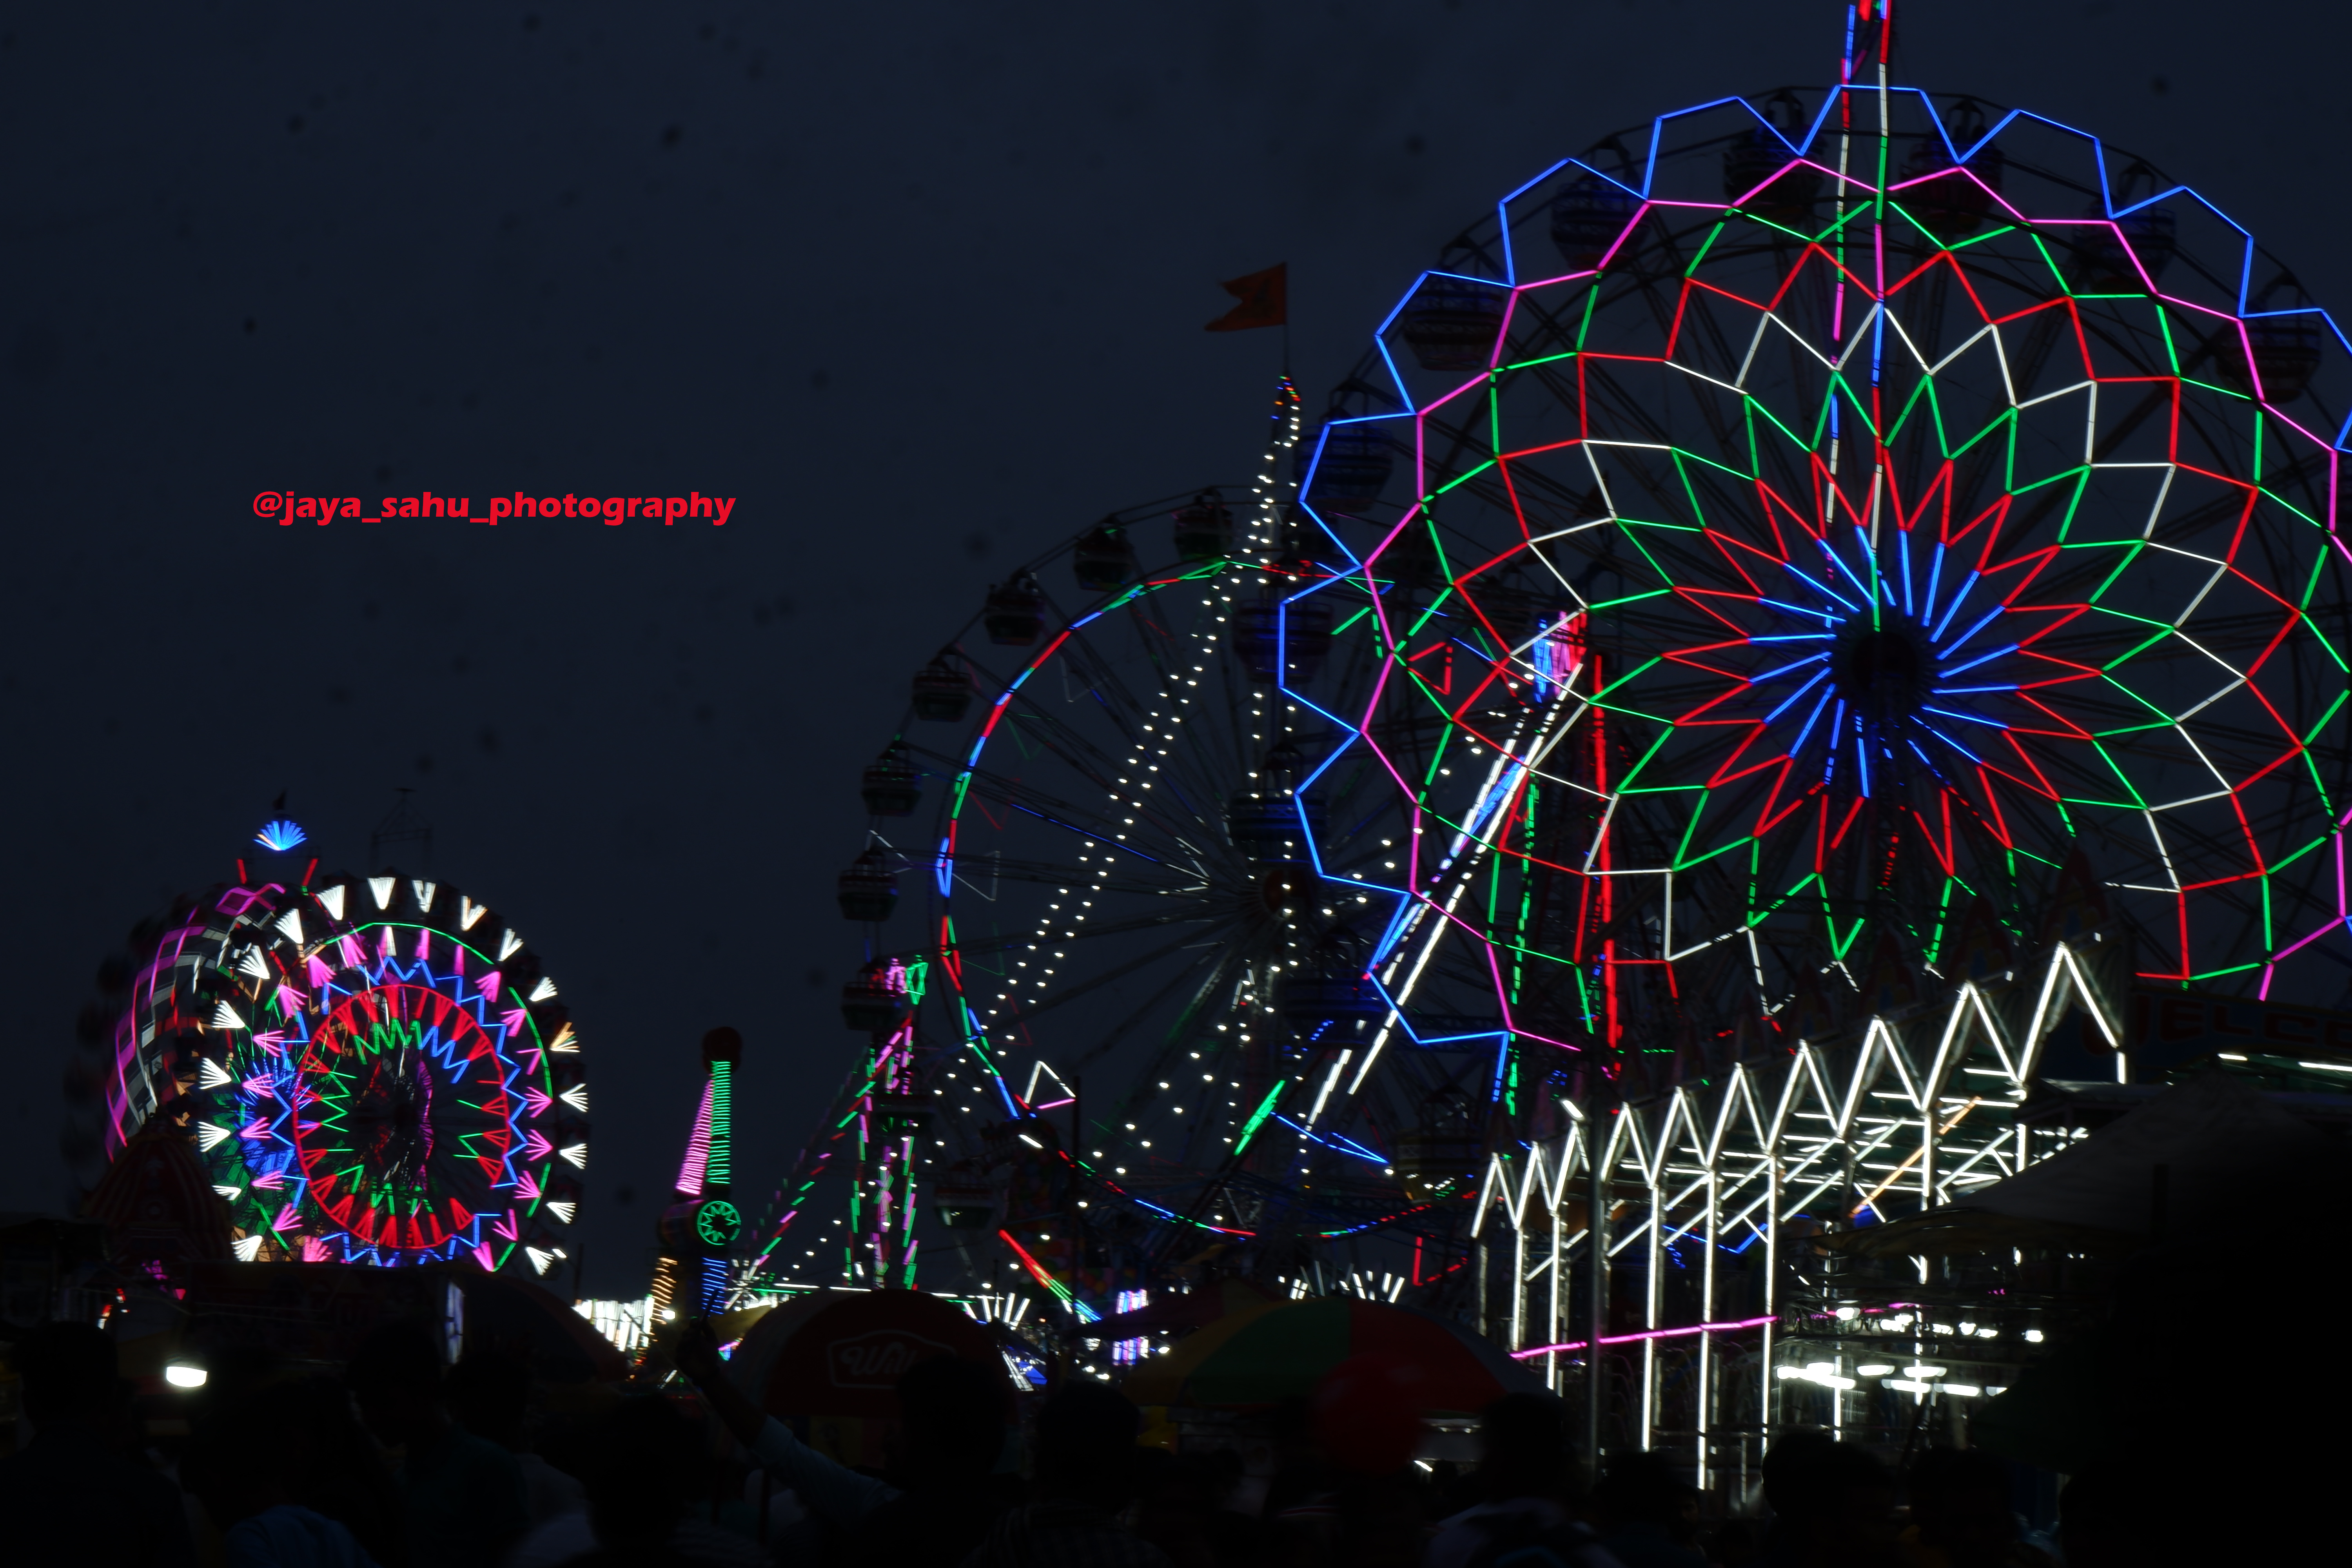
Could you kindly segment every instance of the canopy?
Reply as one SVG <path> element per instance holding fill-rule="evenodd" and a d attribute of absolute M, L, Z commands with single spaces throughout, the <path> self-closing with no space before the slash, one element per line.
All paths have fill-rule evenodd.
<path fill-rule="evenodd" d="M 2160 1206 L 2165 1227 L 2211 1225 L 2325 1149 L 2326 1135 L 2261 1092 L 2216 1068 L 2183 1082 L 2048 1159 L 1953 1203 L 1913 1217 L 1840 1236 L 1834 1244 L 1866 1256 L 1930 1255 L 2030 1245 L 2105 1241 L 2126 1245 L 2154 1233 Z"/>

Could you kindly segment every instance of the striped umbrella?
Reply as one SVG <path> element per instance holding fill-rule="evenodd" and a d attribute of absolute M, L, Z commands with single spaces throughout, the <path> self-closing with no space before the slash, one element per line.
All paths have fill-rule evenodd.
<path fill-rule="evenodd" d="M 1230 1313 L 1180 1341 L 1168 1353 L 1139 1364 L 1124 1382 L 1124 1392 L 1139 1405 L 1236 1408 L 1264 1405 L 1312 1393 L 1324 1376 L 1343 1363 L 1363 1358 L 1410 1371 L 1417 1402 L 1424 1413 L 1474 1414 L 1507 1392 L 1541 1392 L 1543 1383 L 1491 1342 L 1455 1324 L 1409 1308 L 1344 1297 L 1273 1303 Z"/>

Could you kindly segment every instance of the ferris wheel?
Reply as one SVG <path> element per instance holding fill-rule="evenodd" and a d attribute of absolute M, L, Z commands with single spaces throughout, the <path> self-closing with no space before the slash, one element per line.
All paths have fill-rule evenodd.
<path fill-rule="evenodd" d="M 909 1259 L 927 1161 L 934 1216 L 945 1231 L 980 1232 L 1056 1293 L 1103 1302 L 1205 1245 L 1246 1249 L 1291 1268 L 1335 1238 L 1392 1228 L 1445 1229 L 1430 1188 L 1470 1176 L 1481 1141 L 1466 1110 L 1483 1094 L 1483 1047 L 1398 1052 L 1369 1082 L 1356 1068 L 1391 1009 L 1364 971 L 1394 900 L 1374 887 L 1398 866 L 1410 821 L 1377 758 L 1345 744 L 1386 665 L 1363 577 L 1292 504 L 1288 461 L 1299 430 L 1297 395 L 1283 384 L 1263 470 L 1241 507 L 1222 486 L 1118 514 L 993 589 L 968 634 L 917 676 L 908 721 L 861 781 L 874 821 L 868 847 L 840 879 L 842 912 L 868 926 L 871 961 L 845 994 L 845 1020 L 873 1041 L 774 1210 L 796 1217 L 819 1172 L 856 1168 L 851 1272 L 881 1279 Z M 1410 756 L 1439 741 L 1443 721 L 1412 715 L 1382 734 L 1391 754 Z M 1068 608 L 1045 586 L 1067 571 L 1081 597 Z"/>
<path fill-rule="evenodd" d="M 2003 970 L 2070 921 L 2116 922 L 2145 984 L 2335 1002 L 2349 959 L 2336 834 L 2352 768 L 2346 727 L 2347 555 L 2333 535 L 2351 387 L 2342 333 L 2244 233 L 2151 166 L 2053 122 L 1948 95 L 1788 90 L 1704 107 L 1601 142 L 1507 195 L 1399 302 L 1324 425 L 1307 503 L 1378 581 L 1434 580 L 1433 595 L 1381 595 L 1375 612 L 1393 672 L 1358 717 L 1370 752 L 1407 712 L 1444 722 L 1433 765 L 1388 768 L 1413 819 L 1399 915 L 1370 958 L 1411 1036 L 1418 1018 L 1487 1011 L 1526 1077 L 1599 1059 L 1631 1084 L 1684 1076 L 1923 999 L 1926 988 Z"/>
<path fill-rule="evenodd" d="M 453 886 L 419 877 L 321 875 L 295 823 L 276 819 L 263 827 L 233 881 L 176 903 L 168 917 L 141 926 L 129 952 L 107 964 L 74 1081 L 102 1115 L 98 1139 L 106 1160 L 159 1119 L 188 1135 L 228 1212 L 238 1258 L 395 1266 L 465 1260 L 493 1270 L 512 1263 L 544 1275 L 566 1256 L 587 1155 L 588 1104 L 580 1041 L 551 979 L 513 925 Z"/>

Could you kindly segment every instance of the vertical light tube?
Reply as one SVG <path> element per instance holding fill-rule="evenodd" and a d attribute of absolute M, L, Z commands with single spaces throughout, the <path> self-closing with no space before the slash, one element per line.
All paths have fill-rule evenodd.
<path fill-rule="evenodd" d="M 1939 1134 L 1937 1124 L 1938 1097 L 1931 1088 L 1927 1094 L 1922 1120 L 1923 1143 L 1921 1155 L 1920 1198 L 1923 1212 L 1937 1205 L 1936 1194 Z"/>
<path fill-rule="evenodd" d="M 1594 1084 L 1582 1126 L 1587 1168 L 1588 1217 L 1587 1238 L 1589 1320 L 1587 1340 L 1586 1458 L 1591 1480 L 1597 1482 L 1601 1471 L 1606 1394 L 1601 1340 L 1607 1333 L 1608 1279 L 1608 1190 L 1601 1115 L 1602 1102 L 1598 1073 L 1592 1074 Z"/>
<path fill-rule="evenodd" d="M 912 1289 L 917 1242 L 913 1235 L 913 1226 L 917 1206 L 915 1167 L 915 1134 L 910 1131 L 902 1141 L 900 1154 L 900 1189 L 898 1265 L 899 1289 Z"/>
<path fill-rule="evenodd" d="M 1525 1309 L 1527 1291 L 1527 1253 L 1525 1226 L 1514 1224 L 1514 1241 L 1513 1288 L 1509 1349 L 1515 1352 L 1528 1343 L 1525 1330 Z"/>
<path fill-rule="evenodd" d="M 1696 1486 L 1702 1493 L 1711 1489 L 1713 1470 L 1711 1445 L 1714 1375 L 1711 1334 L 1702 1331 L 1698 1337 L 1698 1365 L 1696 1385 Z M 1710 1157 L 1706 1178 L 1706 1210 L 1702 1238 L 1704 1248 L 1701 1287 L 1702 1299 L 1700 1322 L 1717 1321 L 1716 1286 L 1719 1214 L 1719 1187 L 1717 1160 Z"/>
<path fill-rule="evenodd" d="M 706 1089 L 697 1131 L 697 1146 L 688 1162 L 699 1165 L 698 1190 L 690 1195 L 701 1201 L 695 1213 L 695 1226 L 699 1232 L 705 1221 L 730 1209 L 731 1173 L 732 1076 L 742 1045 L 736 1030 L 722 1026 L 708 1031 L 701 1041 L 701 1054 L 706 1068 Z M 725 1310 L 730 1302 L 730 1257 L 741 1241 L 740 1215 L 728 1224 L 732 1234 L 723 1245 L 711 1241 L 711 1231 L 703 1231 L 695 1244 L 701 1252 L 698 1268 L 690 1269 L 700 1310 L 707 1315 Z"/>
<path fill-rule="evenodd" d="M 1661 1327 L 1660 1317 L 1664 1259 L 1662 1240 L 1662 1192 L 1654 1179 L 1648 1184 L 1646 1247 L 1648 1261 L 1643 1330 L 1654 1331 Z M 1643 1452 L 1650 1449 L 1658 1415 L 1658 1376 L 1657 1339 L 1646 1336 L 1642 1342 L 1643 1382 L 1639 1446 Z"/>
<path fill-rule="evenodd" d="M 1782 1173 L 1777 1138 L 1767 1150 L 1768 1193 L 1764 1242 L 1764 1268 L 1763 1313 L 1776 1318 L 1779 1309 L 1779 1238 L 1781 1224 Z M 1779 1424 L 1779 1379 L 1775 1376 L 1776 1321 L 1761 1325 L 1759 1363 L 1759 1401 L 1763 1446 L 1768 1451 Z"/>
<path fill-rule="evenodd" d="M 1545 1338 L 1546 1344 L 1557 1344 L 1562 1342 L 1561 1303 L 1565 1287 L 1563 1278 L 1567 1266 L 1563 1245 L 1562 1226 L 1558 1206 L 1555 1203 L 1550 1211 L 1550 1253 L 1551 1264 L 1549 1296 L 1548 1322 Z M 1546 1385 L 1557 1394 L 1561 1390 L 1558 1352 L 1554 1351 L 1546 1354 Z"/>

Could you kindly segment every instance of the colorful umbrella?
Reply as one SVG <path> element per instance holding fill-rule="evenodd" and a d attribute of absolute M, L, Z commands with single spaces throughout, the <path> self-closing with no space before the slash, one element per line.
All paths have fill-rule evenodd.
<path fill-rule="evenodd" d="M 1541 1391 L 1543 1384 L 1493 1343 L 1454 1324 L 1409 1308 L 1348 1298 L 1328 1298 L 1271 1304 L 1234 1312 L 1189 1335 L 1165 1354 L 1138 1366 L 1125 1381 L 1124 1390 L 1138 1405 L 1206 1407 L 1255 1407 L 1313 1393 L 1323 1377 L 1341 1363 L 1364 1358 L 1412 1371 L 1417 1400 L 1425 1413 L 1474 1414 L 1507 1392 Z"/>

